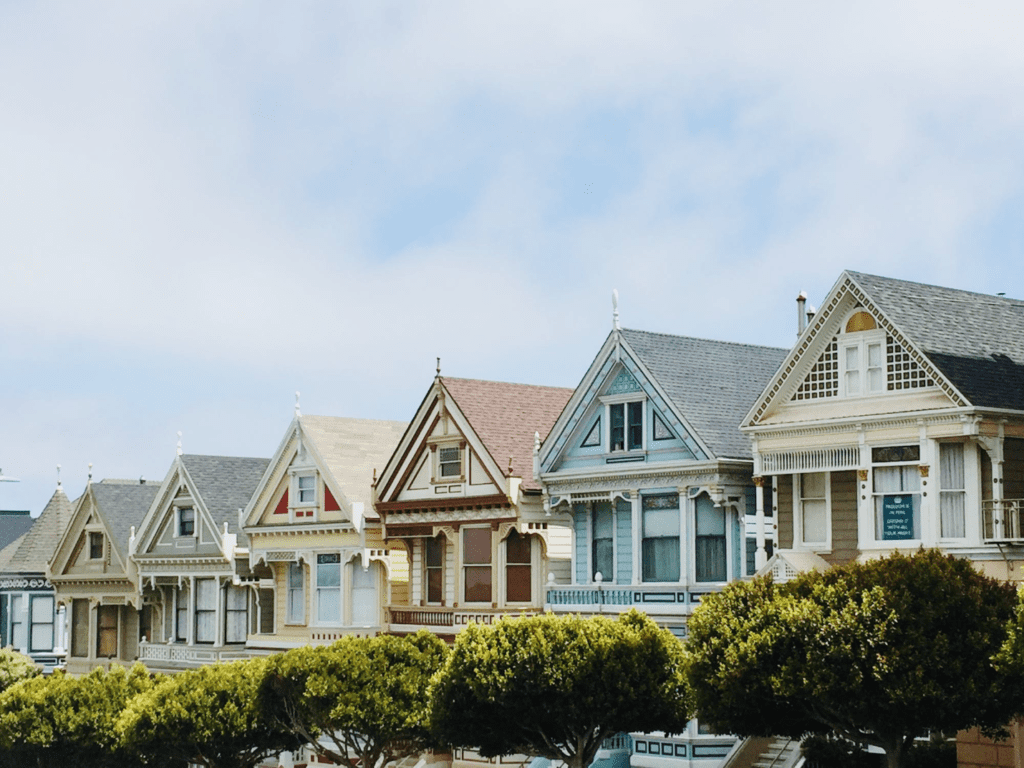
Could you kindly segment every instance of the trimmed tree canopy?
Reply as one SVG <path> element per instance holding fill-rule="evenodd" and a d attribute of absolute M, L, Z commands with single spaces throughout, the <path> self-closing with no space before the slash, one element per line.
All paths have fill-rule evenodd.
<path fill-rule="evenodd" d="M 679 641 L 644 615 L 633 611 L 617 619 L 544 616 L 502 619 L 492 626 L 471 624 L 457 636 L 453 652 L 433 686 L 431 700 L 432 726 L 440 743 L 475 748 L 485 757 L 521 753 L 565 761 L 570 768 L 583 768 L 591 763 L 603 740 L 619 732 L 650 731 L 681 732 L 689 718 L 682 667 L 683 655 Z"/>
<path fill-rule="evenodd" d="M 423 631 L 407 636 L 346 637 L 327 647 L 301 647 L 271 658 L 265 682 L 261 690 L 261 702 L 265 715 L 337 764 L 349 764 L 349 755 L 357 757 L 364 768 L 375 768 L 425 750 L 430 745 L 427 724 L 427 684 L 443 662 L 448 647 L 437 636 Z"/>
<path fill-rule="evenodd" d="M 718 731 L 754 736 L 834 733 L 852 741 L 884 749 L 890 766 L 899 766 L 915 737 L 929 730 L 951 732 L 974 726 L 998 730 L 1021 708 L 1024 677 L 997 672 L 991 660 L 1007 637 L 1007 623 L 1014 614 L 1015 587 L 983 576 L 969 562 L 931 550 L 908 556 L 898 554 L 864 563 L 807 573 L 786 584 L 776 585 L 768 577 L 731 585 L 719 594 L 708 596 L 690 619 L 687 671 L 699 718 Z"/>

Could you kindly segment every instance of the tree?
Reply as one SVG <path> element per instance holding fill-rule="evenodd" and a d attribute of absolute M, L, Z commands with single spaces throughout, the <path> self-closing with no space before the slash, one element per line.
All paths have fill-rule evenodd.
<path fill-rule="evenodd" d="M 31 658 L 9 647 L 0 648 L 0 693 L 20 681 L 39 675 L 40 671 Z"/>
<path fill-rule="evenodd" d="M 891 768 L 905 765 L 905 755 L 916 737 L 930 730 L 949 732 L 975 726 L 998 731 L 1022 706 L 1023 675 L 998 670 L 991 661 L 1007 637 L 1007 623 L 1014 614 L 1015 591 L 1012 586 L 981 575 L 969 562 L 931 550 L 908 556 L 897 554 L 868 562 L 803 574 L 788 584 L 776 585 L 768 577 L 733 585 L 705 599 L 691 618 L 687 643 L 687 673 L 699 718 L 718 731 L 753 736 L 784 735 L 798 738 L 811 733 L 832 733 L 856 743 L 881 747 Z"/>
<path fill-rule="evenodd" d="M 72 678 L 59 671 L 48 677 L 35 677 L 20 682 L 0 694 L 0 747 L 8 764 L 48 766 L 64 764 L 84 768 L 121 768 L 127 760 L 115 733 L 115 723 L 123 710 L 134 697 L 152 687 L 153 681 L 143 666 L 137 663 L 130 671 L 116 665 L 108 673 L 99 668 L 82 678 Z"/>
<path fill-rule="evenodd" d="M 258 696 L 268 661 L 262 657 L 234 662 L 215 664 L 183 671 L 165 679 L 149 691 L 135 698 L 126 708 L 117 724 L 117 731 L 126 749 L 148 766 L 169 759 L 178 763 L 198 763 L 209 768 L 251 768 L 266 759 L 298 745 L 294 737 L 262 716 Z"/>
<path fill-rule="evenodd" d="M 407 636 L 345 637 L 330 646 L 296 648 L 271 659 L 261 698 L 266 715 L 295 734 L 316 751 L 337 764 L 349 764 L 349 756 L 356 756 L 362 768 L 376 768 L 425 750 L 430 745 L 427 724 L 428 683 L 446 656 L 447 646 L 433 634 L 423 631 Z"/>
<path fill-rule="evenodd" d="M 603 740 L 617 733 L 639 731 L 681 732 L 689 718 L 680 641 L 642 614 L 633 611 L 616 619 L 550 615 L 502 619 L 492 626 L 472 624 L 457 636 L 454 649 L 431 691 L 431 723 L 440 743 L 474 748 L 486 757 L 517 753 L 531 754 L 565 762 L 571 768 L 584 768 L 592 762 Z"/>

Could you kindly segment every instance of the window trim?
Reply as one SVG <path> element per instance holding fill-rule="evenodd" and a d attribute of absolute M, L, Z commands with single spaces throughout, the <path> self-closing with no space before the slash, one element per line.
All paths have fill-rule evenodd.
<path fill-rule="evenodd" d="M 906 548 L 919 546 L 923 542 L 924 526 L 924 497 L 921 482 L 920 469 L 924 462 L 923 452 L 919 443 L 913 442 L 900 442 L 888 444 L 871 444 L 870 484 L 868 496 L 870 502 L 871 542 L 875 547 L 891 547 Z M 885 539 L 880 536 L 885 531 L 879 531 L 877 517 L 877 499 L 882 496 L 895 494 L 880 493 L 875 491 L 876 470 L 896 467 L 914 467 L 918 472 L 918 490 L 909 494 L 918 496 L 915 525 L 918 530 L 918 536 L 906 539 Z M 919 457 L 915 459 L 888 462 L 884 461 L 875 461 L 874 451 L 888 448 L 917 448 Z"/>
<path fill-rule="evenodd" d="M 822 552 L 832 552 L 831 512 L 832 508 L 831 483 L 831 471 L 807 472 L 793 473 L 797 481 L 792 483 L 793 501 L 794 544 L 793 548 L 801 551 Z M 804 532 L 805 524 L 803 504 L 805 500 L 817 499 L 820 497 L 805 497 L 803 488 L 805 475 L 824 474 L 825 487 L 824 506 L 824 521 L 825 537 L 823 542 L 806 542 Z"/>
<path fill-rule="evenodd" d="M 735 578 L 733 574 L 733 545 L 730 527 L 730 519 L 729 506 L 725 504 L 715 508 L 714 502 L 706 491 L 688 498 L 688 520 L 690 527 L 687 533 L 688 544 L 692 547 L 693 555 L 689 569 L 692 583 L 700 587 L 708 585 L 726 584 Z M 714 509 L 720 508 L 724 517 L 724 538 L 725 550 L 724 554 L 725 576 L 724 581 L 708 580 L 699 580 L 697 573 L 696 542 L 698 536 L 697 527 L 698 501 L 705 496 Z"/>
<path fill-rule="evenodd" d="M 683 566 L 684 560 L 682 549 L 683 535 L 683 516 L 682 501 L 684 497 L 677 492 L 673 493 L 660 493 L 641 493 L 639 506 L 640 520 L 640 582 L 646 584 L 675 584 L 682 581 L 684 570 Z M 645 568 L 644 545 L 648 540 L 668 539 L 676 541 L 678 576 L 673 580 L 649 579 L 645 578 Z M 676 513 L 677 529 L 674 536 L 647 536 L 645 530 L 646 512 L 650 511 L 655 512 L 658 508 L 644 509 L 644 502 L 648 499 L 676 496 Z M 726 518 L 726 537 L 728 537 L 728 522 Z M 727 575 L 729 569 L 727 561 L 726 566 Z M 666 512 L 671 508 L 665 507 Z"/>
<path fill-rule="evenodd" d="M 837 334 L 838 356 L 838 396 L 845 399 L 875 397 L 886 394 L 888 373 L 887 366 L 886 332 L 882 329 L 877 329 Z M 857 348 L 859 361 L 858 369 L 859 391 L 853 394 L 847 391 L 847 349 Z M 879 346 L 881 379 L 879 388 L 874 391 L 869 388 L 870 381 L 869 348 L 875 345 Z"/>
<path fill-rule="evenodd" d="M 595 546 L 596 540 L 595 535 L 597 510 L 595 505 L 606 503 L 610 505 L 611 529 L 611 573 L 607 574 L 601 571 L 602 579 L 601 584 L 612 584 L 616 582 L 617 530 L 617 505 L 615 500 L 609 501 L 602 500 L 586 502 L 587 519 L 588 555 L 588 583 L 595 584 L 598 571 L 596 559 Z"/>
<path fill-rule="evenodd" d="M 320 551 L 315 554 L 315 567 L 313 571 L 313 583 L 312 588 L 314 600 L 313 626 L 328 626 L 335 627 L 344 625 L 345 608 L 344 599 L 344 587 L 345 571 L 340 552 L 335 551 Z M 338 613 L 336 617 L 327 619 L 321 618 L 321 595 L 334 591 L 338 593 Z M 320 567 L 328 565 L 338 566 L 338 586 L 319 586 Z M 321 558 L 330 558 L 332 557 L 337 559 L 321 562 Z"/>
<path fill-rule="evenodd" d="M 54 594 L 29 594 L 28 600 L 27 645 L 30 652 L 52 652 L 56 638 L 55 632 L 56 602 Z M 36 626 L 50 626 L 50 642 L 48 647 L 36 647 L 34 643 L 34 630 Z M 36 602 L 43 600 L 50 600 L 50 613 L 48 621 L 35 621 L 34 610 Z"/>
<path fill-rule="evenodd" d="M 196 512 L 194 507 L 176 507 L 175 538 L 197 538 Z M 184 527 L 186 522 L 191 523 L 191 531 L 186 533 Z M 186 521 L 184 518 L 185 513 L 191 513 L 191 520 Z"/>
<path fill-rule="evenodd" d="M 495 553 L 494 548 L 495 532 L 491 525 L 467 525 L 460 528 L 460 542 L 462 551 L 460 581 L 460 591 L 463 604 L 477 606 L 492 605 L 496 603 L 494 569 L 495 571 Z M 471 530 L 486 530 L 489 536 L 488 562 L 484 563 L 467 563 L 465 533 Z M 466 595 L 466 575 L 469 568 L 482 570 L 486 569 L 490 570 L 489 585 L 490 598 L 485 601 L 470 601 Z"/>
<path fill-rule="evenodd" d="M 963 543 L 969 539 L 969 488 L 971 484 L 970 475 L 973 470 L 973 459 L 967 443 L 955 440 L 937 440 L 935 454 L 937 461 L 937 492 L 938 498 L 937 511 L 938 515 L 937 526 L 938 541 L 946 542 Z M 947 495 L 959 494 L 962 501 L 962 522 L 964 532 L 963 536 L 959 537 L 944 536 L 942 527 L 943 517 L 943 500 Z M 960 446 L 962 488 L 944 488 L 943 466 L 942 457 L 943 447 Z"/>
<path fill-rule="evenodd" d="M 305 576 L 305 568 L 302 562 L 288 562 L 285 575 L 286 611 L 285 625 L 301 626 L 307 624 L 307 602 L 305 594 L 306 581 Z M 293 598 L 297 594 L 299 598 L 299 610 L 293 613 Z M 297 587 L 293 584 L 292 577 L 297 570 L 299 583 Z"/>
<path fill-rule="evenodd" d="M 603 444 L 607 447 L 606 452 L 617 454 L 639 453 L 647 450 L 649 445 L 648 433 L 651 423 L 647 396 L 641 392 L 632 392 L 616 395 L 604 396 L 599 398 L 604 410 L 602 417 L 605 423 L 602 433 Z M 617 406 L 622 406 L 623 422 L 623 448 L 616 448 L 612 438 L 613 434 L 612 409 Z M 630 421 L 630 405 L 639 405 L 640 422 L 637 426 L 640 439 L 639 445 L 635 447 L 630 447 L 630 433 L 632 425 Z"/>
<path fill-rule="evenodd" d="M 522 606 L 532 605 L 535 601 L 537 591 L 534 577 L 537 572 L 535 537 L 528 533 L 521 533 L 517 528 L 512 528 L 501 542 L 501 551 L 503 575 L 502 586 L 505 605 Z M 527 600 L 511 600 L 508 595 L 509 579 L 509 571 L 513 568 L 528 568 L 528 583 L 531 594 Z M 529 556 L 526 562 L 513 562 L 508 559 L 508 547 L 513 535 L 524 540 L 528 550 Z"/>
<path fill-rule="evenodd" d="M 105 560 L 106 550 L 106 538 L 101 530 L 88 530 L 87 535 L 88 559 L 91 562 L 101 562 Z M 98 540 L 99 544 L 99 556 L 94 555 L 94 542 Z"/>

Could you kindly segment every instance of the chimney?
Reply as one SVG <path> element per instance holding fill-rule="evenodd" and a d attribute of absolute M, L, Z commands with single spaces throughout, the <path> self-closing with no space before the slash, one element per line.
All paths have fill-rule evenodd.
<path fill-rule="evenodd" d="M 798 323 L 798 336 L 803 332 L 806 326 L 806 293 L 802 291 L 797 295 Z"/>

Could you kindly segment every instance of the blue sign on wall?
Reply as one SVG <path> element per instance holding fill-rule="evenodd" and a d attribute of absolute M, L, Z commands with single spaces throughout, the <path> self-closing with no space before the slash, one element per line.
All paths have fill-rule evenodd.
<path fill-rule="evenodd" d="M 902 540 L 915 538 L 914 529 L 913 494 L 902 494 L 900 495 L 886 495 L 882 497 L 883 515 L 883 540 Z"/>

